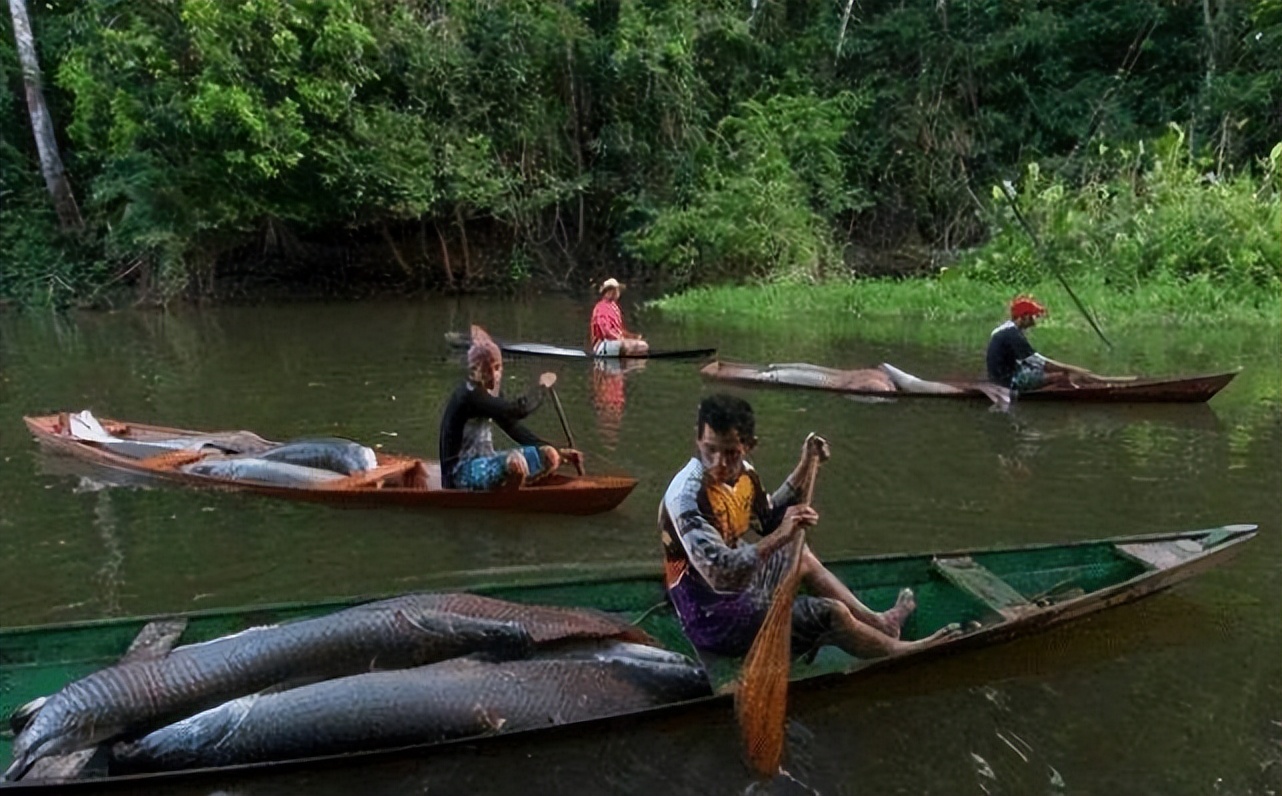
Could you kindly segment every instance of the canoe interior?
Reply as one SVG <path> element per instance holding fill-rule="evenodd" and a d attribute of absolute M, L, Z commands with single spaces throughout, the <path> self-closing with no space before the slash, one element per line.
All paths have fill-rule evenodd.
<path fill-rule="evenodd" d="M 485 492 L 441 488 L 439 462 L 377 451 L 377 468 L 315 487 L 283 486 L 183 472 L 182 466 L 200 458 L 184 450 L 138 459 L 120 455 L 95 443 L 73 438 L 66 433 L 66 413 L 24 418 L 29 430 L 42 445 L 53 451 L 70 456 L 117 473 L 114 484 L 143 485 L 157 481 L 175 482 L 195 487 L 224 489 L 341 506 L 400 506 L 412 508 L 465 508 L 526 511 L 584 515 L 608 511 L 622 502 L 637 484 L 634 478 L 611 475 L 572 476 L 557 472 L 535 485 L 516 490 Z M 249 432 L 207 432 L 98 418 L 107 431 L 120 439 L 139 442 L 185 436 L 246 435 L 261 442 L 275 444 Z"/>
<path fill-rule="evenodd" d="M 830 568 L 874 609 L 888 607 L 904 585 L 915 589 L 919 608 L 903 629 L 904 638 L 920 638 L 950 623 L 977 623 L 969 636 L 928 650 L 937 653 L 969 642 L 991 642 L 1144 596 L 1203 570 L 1230 556 L 1238 545 L 1254 536 L 1255 526 L 1243 525 L 1189 532 L 1021 548 L 928 555 L 885 556 L 830 562 Z M 0 630 L 0 709 L 6 716 L 19 706 L 118 660 L 152 616 Z M 638 574 L 521 585 L 479 584 L 468 590 L 518 602 L 593 607 L 634 621 L 668 647 L 693 656 L 655 574 Z M 325 614 L 371 598 L 346 598 L 312 603 L 208 610 L 184 615 L 188 622 L 179 643 L 203 641 L 250 627 Z M 792 680 L 812 680 L 897 661 L 862 662 L 828 646 L 811 660 L 800 659 L 793 665 Z M 710 673 L 717 687 L 730 683 L 738 669 L 738 659 L 711 660 Z M 0 759 L 9 760 L 12 735 L 0 736 Z"/>
<path fill-rule="evenodd" d="M 1091 384 L 1078 387 L 1050 387 L 1018 395 L 1017 401 L 1062 401 L 1100 403 L 1199 403 L 1207 401 L 1232 381 L 1238 371 L 1189 376 L 1138 378 L 1132 381 Z M 990 400 L 977 386 L 978 382 L 954 381 L 940 382 L 959 389 L 957 393 L 886 391 L 843 387 L 837 383 L 827 385 L 776 380 L 769 367 L 716 361 L 701 367 L 701 373 L 705 378 L 755 385 L 821 390 L 846 394 L 882 398 L 920 398 Z"/>

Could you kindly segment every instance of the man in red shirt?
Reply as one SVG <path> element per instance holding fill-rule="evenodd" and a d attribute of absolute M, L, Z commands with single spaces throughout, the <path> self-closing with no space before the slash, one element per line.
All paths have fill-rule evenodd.
<path fill-rule="evenodd" d="M 614 278 L 604 280 L 599 290 L 601 297 L 592 311 L 590 330 L 593 354 L 598 357 L 643 356 L 649 352 L 648 343 L 638 334 L 626 331 L 623 324 L 622 314 L 618 304 L 618 299 L 623 286 Z"/>

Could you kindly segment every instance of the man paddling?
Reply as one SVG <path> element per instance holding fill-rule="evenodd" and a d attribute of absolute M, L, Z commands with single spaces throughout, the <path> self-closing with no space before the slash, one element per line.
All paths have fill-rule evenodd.
<path fill-rule="evenodd" d="M 442 416 L 439 445 L 442 485 L 446 488 L 489 490 L 501 487 L 514 488 L 536 481 L 554 472 L 564 460 L 577 465 L 582 464 L 582 453 L 571 448 L 560 448 L 543 440 L 519 422 L 538 408 L 545 393 L 555 385 L 556 375 L 550 371 L 541 375 L 535 388 L 513 401 L 500 397 L 503 364 L 500 349 L 481 327 L 473 325 L 467 357 L 469 371 L 468 380 L 454 391 Z M 494 449 L 492 435 L 495 423 L 521 447 L 498 452 Z"/>
<path fill-rule="evenodd" d="M 994 329 L 990 336 L 986 357 L 988 379 L 995 384 L 1020 392 L 1030 392 L 1049 385 L 1077 387 L 1077 378 L 1089 381 L 1101 379 L 1091 371 L 1050 359 L 1036 352 L 1027 339 L 1024 330 L 1034 326 L 1038 317 L 1046 313 L 1045 307 L 1029 296 L 1021 295 L 1012 300 L 1009 307 L 1010 319 Z"/>
<path fill-rule="evenodd" d="M 618 301 L 623 285 L 614 278 L 608 278 L 601 285 L 599 289 L 600 298 L 594 307 L 591 318 L 590 332 L 593 355 L 605 357 L 632 356 L 645 355 L 649 350 L 648 343 L 638 334 L 629 332 L 625 329 Z"/>
<path fill-rule="evenodd" d="M 793 505 L 806 490 L 810 459 L 827 460 L 828 444 L 812 434 L 803 445 L 801 461 L 773 496 L 765 492 L 757 474 L 746 458 L 756 445 L 754 413 L 747 401 L 721 393 L 704 399 L 699 405 L 696 428 L 696 454 L 670 483 L 660 508 L 659 521 L 665 561 L 665 585 L 688 638 L 700 650 L 734 657 L 747 653 L 763 621 L 777 586 L 789 568 L 790 542 L 801 528 L 816 524 L 820 516 L 811 506 Z M 868 658 L 894 654 L 953 635 L 957 630 L 948 627 L 918 642 L 899 639 L 902 624 L 916 607 L 911 589 L 902 590 L 894 607 L 879 614 L 866 606 L 814 556 L 808 547 L 802 548 L 802 581 L 811 593 L 795 598 L 792 619 L 792 650 L 795 656 L 823 644 L 833 644 L 853 655 Z"/>

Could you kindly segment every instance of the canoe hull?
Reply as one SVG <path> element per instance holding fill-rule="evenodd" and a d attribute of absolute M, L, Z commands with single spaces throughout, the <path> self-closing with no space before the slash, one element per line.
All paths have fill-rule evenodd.
<path fill-rule="evenodd" d="M 962 613 L 938 612 L 906 637 L 919 637 L 941 622 L 978 617 L 981 627 L 957 639 L 905 655 L 863 662 L 826 647 L 815 660 L 795 662 L 792 675 L 798 686 L 817 686 L 838 680 L 857 681 L 874 672 L 885 671 L 1033 633 L 1156 593 L 1226 561 L 1256 534 L 1255 526 L 1243 525 L 1183 533 L 1116 538 L 1066 544 L 908 556 L 881 556 L 830 562 L 834 572 L 863 595 L 877 591 L 877 587 L 860 588 L 860 581 L 884 583 L 888 572 L 907 579 L 919 593 L 918 616 L 931 611 L 931 601 L 943 602 L 949 580 L 938 572 L 974 570 L 961 582 L 977 582 L 975 573 L 998 574 L 1013 596 L 1006 603 L 999 589 L 970 593 Z M 394 757 L 422 758 L 455 755 L 480 750 L 492 756 L 528 743 L 542 743 L 624 730 L 635 723 L 708 710 L 728 710 L 729 694 L 679 702 L 626 715 L 603 717 L 549 728 L 392 749 L 230 767 L 91 779 L 60 783 L 89 790 L 219 782 L 320 767 L 357 765 Z M 0 675 L 12 688 L 3 698 L 6 709 L 24 702 L 50 686 L 48 669 L 73 677 L 119 655 L 150 617 L 43 627 L 0 630 Z M 473 591 L 520 602 L 594 605 L 636 619 L 640 627 L 676 647 L 681 637 L 672 635 L 675 619 L 667 607 L 654 610 L 663 593 L 658 575 L 637 574 L 518 586 L 478 585 Z M 205 611 L 186 615 L 192 642 L 245 626 L 330 612 L 362 600 L 341 600 L 324 603 Z M 18 782 L 6 786 L 17 790 L 38 789 L 50 783 Z M 1092 588 L 1059 590 L 1067 572 L 1069 580 Z M 879 598 L 892 600 L 897 584 Z M 986 608 L 973 597 L 985 593 Z"/>
<path fill-rule="evenodd" d="M 370 475 L 347 488 L 340 482 L 316 488 L 291 487 L 231 480 L 183 472 L 168 461 L 153 462 L 121 456 L 61 433 L 61 415 L 23 417 L 34 438 L 46 449 L 124 476 L 124 483 L 143 485 L 150 483 L 172 483 L 199 488 L 250 493 L 293 500 L 351 507 L 449 508 L 585 515 L 610 511 L 622 502 L 637 484 L 634 478 L 619 476 L 572 476 L 556 474 L 538 485 L 515 490 L 483 492 L 439 488 L 439 474 L 435 462 L 390 454 L 378 453 L 378 466 Z M 125 430 L 127 437 L 143 439 L 156 437 L 198 435 L 203 432 L 102 419 L 107 426 Z M 402 486 L 407 470 L 420 462 L 429 474 L 427 487 Z"/>
<path fill-rule="evenodd" d="M 620 354 L 609 356 L 596 355 L 579 348 L 564 347 L 541 343 L 496 341 L 502 351 L 513 355 L 587 360 L 592 359 L 692 359 L 709 357 L 716 353 L 716 348 L 670 349 L 655 349 L 643 354 Z M 452 347 L 467 347 L 470 343 L 470 336 L 457 332 L 446 332 L 446 340 Z"/>
<path fill-rule="evenodd" d="M 1205 403 L 1234 379 L 1238 371 L 1168 378 L 1139 378 L 1133 381 L 1087 385 L 1076 388 L 1066 387 L 1049 387 L 1018 395 L 1018 401 L 1052 401 L 1094 403 Z M 705 378 L 753 385 L 801 388 L 880 398 L 926 398 L 990 400 L 977 382 L 944 381 L 938 382 L 956 388 L 958 392 L 914 392 L 873 390 L 844 386 L 839 378 L 822 385 L 811 380 L 790 382 L 773 375 L 768 367 L 717 361 L 703 367 L 700 372 Z"/>

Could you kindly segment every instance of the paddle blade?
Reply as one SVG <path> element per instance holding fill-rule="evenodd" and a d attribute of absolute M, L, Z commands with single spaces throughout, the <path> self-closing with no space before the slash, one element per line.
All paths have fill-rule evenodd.
<path fill-rule="evenodd" d="M 762 779 L 773 777 L 781 767 L 785 744 L 788 674 L 790 662 L 790 619 L 772 621 L 768 614 L 766 624 L 745 661 L 740 683 L 735 696 L 736 713 L 742 736 L 746 760 L 755 774 Z M 791 600 L 775 602 L 775 607 L 786 607 L 791 614 Z"/>
<path fill-rule="evenodd" d="M 780 769 L 785 747 L 788 678 L 791 660 L 791 619 L 804 533 L 799 533 L 793 549 L 793 567 L 779 586 L 761 627 L 744 661 L 735 695 L 735 706 L 747 762 L 755 774 L 762 779 L 773 777 Z"/>

